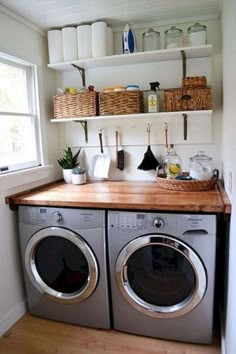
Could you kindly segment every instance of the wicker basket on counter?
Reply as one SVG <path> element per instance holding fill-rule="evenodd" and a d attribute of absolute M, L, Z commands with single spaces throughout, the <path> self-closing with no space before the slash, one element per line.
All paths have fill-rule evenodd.
<path fill-rule="evenodd" d="M 212 108 L 212 99 L 211 90 L 210 86 L 205 88 L 182 88 L 170 89 L 164 90 L 164 109 L 166 112 L 177 111 L 185 111 L 204 110 L 208 110 Z"/>
<path fill-rule="evenodd" d="M 158 187 L 169 190 L 178 191 L 207 191 L 213 189 L 218 179 L 218 174 L 219 174 L 218 170 L 215 170 L 216 172 L 211 179 L 207 180 L 199 181 L 201 180 L 186 180 L 168 179 L 164 177 L 166 176 L 161 175 L 161 174 L 157 176 L 157 183 Z M 186 172 L 185 175 L 189 175 Z"/>
<path fill-rule="evenodd" d="M 185 88 L 206 88 L 207 84 L 207 81 L 206 76 L 195 76 L 193 77 L 183 77 L 182 80 L 182 87 Z"/>
<path fill-rule="evenodd" d="M 54 118 L 70 118 L 81 117 L 96 116 L 98 112 L 98 92 L 82 92 L 75 94 L 63 94 L 57 95 L 53 97 L 54 109 Z"/>
<path fill-rule="evenodd" d="M 123 91 L 121 92 L 115 92 L 99 93 L 99 115 L 103 116 L 106 115 L 116 115 L 135 114 L 143 112 L 143 92 L 139 91 Z"/>

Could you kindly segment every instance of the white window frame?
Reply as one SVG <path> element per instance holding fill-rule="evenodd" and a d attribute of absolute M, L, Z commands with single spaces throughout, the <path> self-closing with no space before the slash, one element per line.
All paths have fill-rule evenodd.
<path fill-rule="evenodd" d="M 29 112 L 23 112 L 19 113 L 15 112 L 6 112 L 0 111 L 0 121 L 2 116 L 12 116 L 16 117 L 23 116 L 31 117 L 32 124 L 35 144 L 36 154 L 36 159 L 31 161 L 24 162 L 17 164 L 6 166 L 0 166 L 0 176 L 27 169 L 38 167 L 42 165 L 42 149 L 40 128 L 39 119 L 39 95 L 38 88 L 37 67 L 36 65 L 10 56 L 0 52 L 0 62 L 5 64 L 25 70 L 26 74 L 26 81 L 28 97 L 29 108 Z"/>

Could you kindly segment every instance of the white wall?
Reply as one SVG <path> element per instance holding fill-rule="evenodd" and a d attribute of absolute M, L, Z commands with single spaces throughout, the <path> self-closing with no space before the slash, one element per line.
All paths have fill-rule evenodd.
<path fill-rule="evenodd" d="M 0 258 L 1 262 L 0 271 L 0 280 L 1 284 L 0 297 L 0 335 L 6 331 L 25 311 L 25 296 L 22 277 L 21 263 L 19 257 L 19 246 L 17 228 L 17 213 L 10 210 L 8 205 L 5 204 L 5 196 L 45 183 L 59 177 L 57 168 L 45 169 L 41 172 L 33 173 L 24 172 L 18 175 L 17 179 L 13 182 L 11 178 L 0 176 Z M 0 51 L 7 54 L 12 55 L 37 65 L 38 70 L 40 102 L 40 119 L 41 121 L 44 156 L 46 164 L 54 164 L 58 153 L 60 143 L 57 127 L 50 124 L 48 118 L 53 113 L 48 110 L 52 105 L 52 97 L 55 92 L 55 82 L 56 76 L 54 71 L 47 69 L 48 56 L 47 51 L 47 43 L 46 38 L 39 33 L 1 12 L 0 13 Z"/>
<path fill-rule="evenodd" d="M 236 107 L 236 92 L 235 88 L 236 76 L 236 69 L 235 65 L 236 61 L 236 44 L 235 40 L 236 26 L 235 16 L 236 12 L 236 4 L 235 0 L 222 0 L 223 13 L 222 17 L 223 39 L 223 162 L 225 185 L 228 194 L 231 200 L 232 206 L 231 224 L 230 228 L 229 255 L 228 293 L 225 313 L 226 317 L 225 326 L 225 342 L 226 346 L 224 349 L 227 354 L 234 354 L 236 350 L 236 320 L 235 316 L 236 312 L 236 271 L 235 273 L 236 265 L 236 180 L 236 166 L 234 162 L 235 160 L 236 142 L 235 136 L 236 128 L 236 121 L 235 117 Z M 232 192 L 230 186 L 230 173 L 232 173 Z"/>
<path fill-rule="evenodd" d="M 164 152 L 164 124 L 167 120 L 169 127 L 169 143 L 174 143 L 178 154 L 182 157 L 184 172 L 189 170 L 189 157 L 195 155 L 198 150 L 204 150 L 206 154 L 214 158 L 214 168 L 221 168 L 221 157 L 220 153 L 221 145 L 221 129 L 222 125 L 221 118 L 222 114 L 221 109 L 221 28 L 219 20 L 200 21 L 207 26 L 209 44 L 213 44 L 213 58 L 194 59 L 187 61 L 187 75 L 206 75 L 213 92 L 213 107 L 214 113 L 212 117 L 203 114 L 199 117 L 189 115 L 188 122 L 188 141 L 183 140 L 183 119 L 180 114 L 173 117 L 161 118 L 114 120 L 94 120 L 88 122 L 89 136 L 89 141 L 87 145 L 84 140 L 83 130 L 80 124 L 72 122 L 64 124 L 65 133 L 65 143 L 73 147 L 83 147 L 82 163 L 88 168 L 93 155 L 99 153 L 98 131 L 102 127 L 104 133 L 105 153 L 111 155 L 112 163 L 109 175 L 110 179 L 145 180 L 155 180 L 155 171 L 141 171 L 136 168 L 142 160 L 146 149 L 147 140 L 146 131 L 147 124 L 151 123 L 151 149 L 159 161 Z M 93 69 L 86 70 L 86 84 L 95 86 L 96 91 L 102 91 L 104 87 L 132 83 L 139 84 L 141 89 L 148 89 L 150 81 L 160 81 L 162 88 L 175 87 L 181 87 L 182 71 L 182 61 L 173 61 Z M 126 153 L 126 167 L 123 172 L 116 169 L 114 164 L 115 156 L 115 128 L 118 124 L 120 129 L 122 144 Z M 68 86 L 81 88 L 81 79 L 78 71 L 62 73 L 58 75 L 58 84 L 62 87 Z M 121 32 L 115 32 L 115 50 L 118 55 L 121 50 Z M 146 28 L 135 30 L 139 51 L 141 48 L 141 37 Z M 160 32 L 163 43 L 164 31 L 171 26 L 163 26 L 154 28 Z M 188 28 L 192 23 L 177 24 L 186 33 Z"/>

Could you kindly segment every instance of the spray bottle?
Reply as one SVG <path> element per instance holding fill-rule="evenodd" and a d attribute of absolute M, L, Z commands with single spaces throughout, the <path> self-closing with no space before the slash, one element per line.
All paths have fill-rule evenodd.
<path fill-rule="evenodd" d="M 160 90 L 159 85 L 160 87 L 160 83 L 158 82 L 151 82 L 150 84 L 151 90 L 149 94 L 148 95 L 148 112 L 151 113 L 155 113 L 160 111 L 160 96 L 158 92 L 156 91 Z"/>

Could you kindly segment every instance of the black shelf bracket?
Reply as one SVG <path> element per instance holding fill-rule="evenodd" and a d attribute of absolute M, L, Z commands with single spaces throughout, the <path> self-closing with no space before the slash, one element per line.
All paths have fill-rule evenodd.
<path fill-rule="evenodd" d="M 82 80 L 82 86 L 85 87 L 86 87 L 85 78 L 85 69 L 81 67 L 74 64 L 71 64 L 72 66 L 79 70 Z"/>
<path fill-rule="evenodd" d="M 183 74 L 183 78 L 187 77 L 186 76 L 186 55 L 184 50 L 181 50 L 182 62 Z"/>
<path fill-rule="evenodd" d="M 187 114 L 182 114 L 183 116 L 183 134 L 184 140 L 187 140 Z"/>
<path fill-rule="evenodd" d="M 85 142 L 88 143 L 88 130 L 87 121 L 85 120 L 83 121 L 75 121 L 76 123 L 80 123 L 84 130 L 85 138 Z"/>

